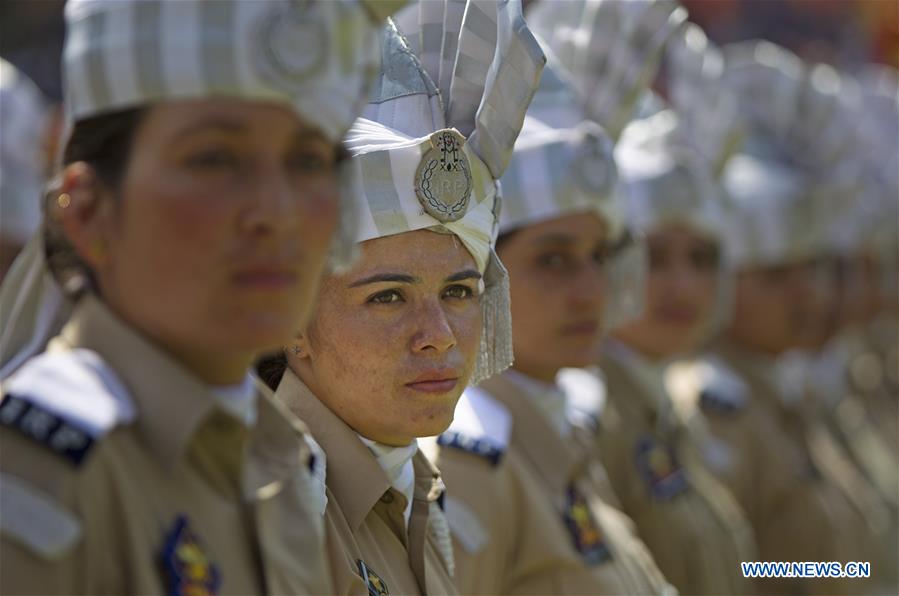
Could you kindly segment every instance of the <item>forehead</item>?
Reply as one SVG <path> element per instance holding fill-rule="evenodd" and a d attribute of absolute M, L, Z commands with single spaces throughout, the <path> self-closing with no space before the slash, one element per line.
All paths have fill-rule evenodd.
<path fill-rule="evenodd" d="M 529 243 L 539 243 L 548 242 L 561 243 L 565 242 L 574 244 L 581 243 L 593 244 L 597 242 L 606 240 L 606 232 L 607 228 L 605 223 L 596 213 L 575 213 L 543 221 L 521 228 L 518 235 L 525 241 Z"/>
<path fill-rule="evenodd" d="M 173 101 L 152 105 L 144 120 L 144 128 L 164 137 L 211 129 L 227 131 L 239 134 L 263 133 L 272 138 L 301 135 L 325 140 L 324 136 L 313 126 L 306 122 L 290 107 L 279 103 L 259 101 L 250 101 L 227 98 Z"/>
<path fill-rule="evenodd" d="M 713 246 L 718 245 L 718 239 L 711 235 L 696 228 L 684 222 L 672 222 L 663 224 L 647 234 L 647 241 L 661 243 L 672 242 L 683 243 L 692 245 Z"/>
<path fill-rule="evenodd" d="M 465 268 L 476 269 L 475 260 L 463 243 L 454 235 L 425 230 L 418 230 L 369 240 L 361 243 L 360 258 L 349 274 L 370 273 L 380 271 L 400 271 L 412 274 L 423 279 L 436 278 L 442 279 Z"/>

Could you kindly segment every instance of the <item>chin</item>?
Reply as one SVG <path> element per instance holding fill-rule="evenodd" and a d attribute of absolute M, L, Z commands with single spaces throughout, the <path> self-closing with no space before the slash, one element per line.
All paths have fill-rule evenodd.
<path fill-rule="evenodd" d="M 410 427 L 410 433 L 416 437 L 427 437 L 439 435 L 447 430 L 453 420 L 455 407 L 458 400 L 458 395 L 449 407 L 443 407 L 439 409 L 435 408 L 428 412 L 423 412 L 412 429 Z"/>

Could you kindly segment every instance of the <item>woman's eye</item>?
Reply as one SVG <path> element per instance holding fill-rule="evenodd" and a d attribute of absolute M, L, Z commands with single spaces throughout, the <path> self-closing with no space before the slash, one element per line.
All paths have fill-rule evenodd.
<path fill-rule="evenodd" d="M 292 169 L 305 172 L 324 172 L 333 170 L 335 163 L 334 158 L 315 152 L 305 152 L 292 156 L 289 160 L 289 167 Z"/>
<path fill-rule="evenodd" d="M 591 257 L 594 263 L 598 265 L 603 265 L 607 262 L 609 255 L 609 251 L 604 248 L 596 250 Z"/>
<path fill-rule="evenodd" d="M 379 292 L 369 297 L 367 302 L 374 304 L 388 304 L 402 301 L 402 296 L 397 290 L 386 290 L 385 291 Z"/>
<path fill-rule="evenodd" d="M 690 259 L 694 267 L 699 270 L 706 271 L 714 270 L 718 265 L 718 261 L 719 261 L 717 252 L 713 250 L 703 250 L 692 253 Z"/>
<path fill-rule="evenodd" d="M 469 287 L 462 285 L 457 285 L 447 288 L 444 293 L 444 296 L 448 298 L 459 299 L 466 299 L 474 296 L 474 291 Z"/>
<path fill-rule="evenodd" d="M 211 149 L 209 150 L 201 151 L 193 154 L 187 158 L 187 163 L 189 167 L 204 169 L 231 168 L 239 165 L 240 159 L 238 155 L 231 151 L 220 149 Z"/>
<path fill-rule="evenodd" d="M 537 260 L 538 263 L 541 267 L 549 269 L 563 269 L 569 266 L 570 260 L 567 256 L 560 253 L 546 253 L 539 256 Z"/>

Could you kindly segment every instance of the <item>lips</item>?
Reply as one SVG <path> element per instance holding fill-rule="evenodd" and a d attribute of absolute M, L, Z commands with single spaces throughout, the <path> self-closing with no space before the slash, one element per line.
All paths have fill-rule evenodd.
<path fill-rule="evenodd" d="M 459 384 L 459 375 L 458 371 L 451 369 L 442 369 L 423 372 L 405 386 L 415 391 L 435 394 L 442 393 L 446 393 L 453 390 Z"/>
<path fill-rule="evenodd" d="M 668 322 L 685 325 L 692 324 L 697 320 L 698 314 L 696 309 L 672 307 L 658 309 L 656 312 L 658 318 Z"/>
<path fill-rule="evenodd" d="M 260 289 L 275 290 L 288 288 L 296 284 L 299 277 L 297 273 L 290 269 L 284 268 L 263 266 L 261 267 L 250 268 L 239 271 L 232 276 L 233 281 L 240 287 L 256 289 Z"/>
<path fill-rule="evenodd" d="M 570 323 L 562 327 L 561 330 L 564 335 L 577 337 L 588 336 L 595 336 L 600 330 L 600 325 L 598 321 L 593 319 Z"/>

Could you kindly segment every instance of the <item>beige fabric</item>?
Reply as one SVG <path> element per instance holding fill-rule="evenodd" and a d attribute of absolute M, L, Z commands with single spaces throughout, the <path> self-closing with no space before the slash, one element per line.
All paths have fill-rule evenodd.
<path fill-rule="evenodd" d="M 740 562 L 754 560 L 754 544 L 748 522 L 728 489 L 708 472 L 691 447 L 685 425 L 676 414 L 660 383 L 654 391 L 638 380 L 635 363 L 608 356 L 600 363 L 609 397 L 601 418 L 601 428 L 598 434 L 601 458 L 624 512 L 633 519 L 641 536 L 667 579 L 683 594 L 745 594 L 753 592 L 751 581 L 742 577 Z M 666 479 L 684 479 L 681 489 L 663 496 L 654 493 L 648 475 L 642 471 L 637 444 L 649 438 L 660 448 L 670 449 L 677 461 L 676 467 Z"/>
<path fill-rule="evenodd" d="M 719 343 L 712 353 L 748 385 L 752 395 L 740 410 L 728 413 L 708 411 L 710 431 L 727 444 L 733 457 L 729 466 L 719 471 L 720 478 L 728 485 L 747 514 L 756 535 L 759 561 L 872 561 L 872 580 L 850 579 L 800 579 L 758 580 L 759 590 L 803 594 L 858 594 L 870 589 L 877 578 L 873 537 L 867 527 L 864 517 L 828 477 L 810 444 L 807 425 L 799 411 L 786 407 L 776 388 L 773 361 L 749 354 L 730 344 Z"/>
<path fill-rule="evenodd" d="M 631 521 L 616 508 L 616 501 L 602 467 L 596 458 L 596 444 L 591 433 L 580 427 L 574 428 L 571 437 L 563 440 L 536 406 L 503 374 L 482 383 L 480 387 L 507 407 L 514 419 L 510 444 L 497 465 L 492 467 L 484 458 L 450 447 L 441 447 L 435 458 L 448 486 L 448 498 L 460 501 L 482 527 L 486 535 L 486 543 L 475 553 L 455 536 L 456 578 L 461 594 L 658 594 L 673 592 L 657 568 L 646 548 L 636 535 Z M 573 483 L 586 500 L 612 558 L 589 567 L 574 547 L 562 515 L 566 491 Z"/>
<path fill-rule="evenodd" d="M 406 504 L 406 497 L 390 486 L 389 480 L 372 453 L 359 439 L 357 434 L 312 394 L 292 371 L 287 370 L 276 393 L 276 397 L 308 423 L 328 459 L 326 483 L 328 502 L 325 518 L 327 551 L 335 594 L 368 595 L 368 590 L 359 573 L 358 560 L 362 561 L 384 581 L 390 594 L 455 594 L 456 590 L 441 554 L 431 506 L 443 493 L 443 485 L 439 473 L 419 451 L 413 458 L 415 481 L 411 519 L 407 533 L 403 514 Z"/>
<path fill-rule="evenodd" d="M 53 561 L 34 553 L 4 532 L 0 545 L 0 592 L 11 594 L 132 594 L 167 593 L 172 589 L 160 565 L 161 551 L 177 517 L 182 514 L 201 543 L 202 550 L 221 573 L 220 593 L 238 594 L 281 593 L 323 593 L 331 591 L 321 546 L 322 528 L 311 503 L 312 478 L 308 472 L 309 452 L 301 424 L 274 401 L 265 387 L 258 386 L 258 419 L 252 430 L 217 408 L 214 396 L 203 384 L 126 326 L 94 298 L 84 298 L 60 336 L 50 342 L 50 353 L 85 348 L 98 353 L 126 385 L 138 413 L 133 424 L 118 427 L 94 443 L 80 467 L 9 427 L 0 427 L 0 469 L 54 500 L 59 509 L 73 515 L 84 529 L 79 541 Z"/>

